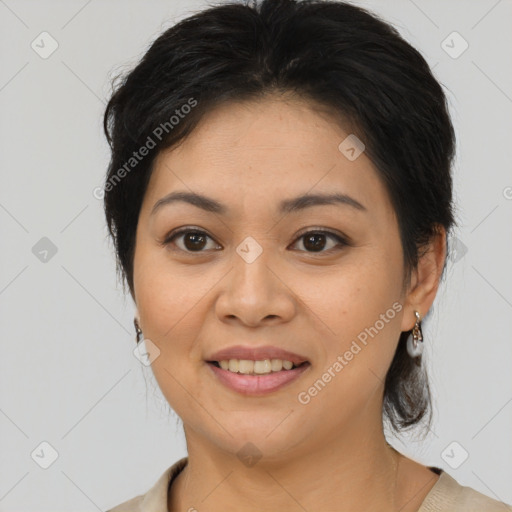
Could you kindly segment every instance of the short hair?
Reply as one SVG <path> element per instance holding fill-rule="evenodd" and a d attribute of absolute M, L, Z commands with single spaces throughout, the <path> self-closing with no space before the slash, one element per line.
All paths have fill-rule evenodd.
<path fill-rule="evenodd" d="M 104 114 L 104 131 L 112 152 L 105 181 L 104 207 L 108 229 L 115 245 L 117 270 L 133 297 L 133 262 L 137 224 L 141 206 L 156 156 L 161 150 L 174 147 L 191 133 L 202 118 L 220 104 L 232 101 L 260 100 L 273 93 L 289 93 L 323 107 L 344 127 L 364 142 L 366 154 L 373 164 L 388 193 L 397 218 L 404 259 L 404 291 L 410 283 L 411 271 L 416 268 L 423 250 L 443 226 L 448 234 L 454 223 L 451 168 L 455 150 L 455 137 L 444 92 L 422 55 L 401 37 L 396 29 L 366 9 L 342 1 L 320 0 L 254 0 L 213 5 L 184 19 L 159 35 L 134 69 L 113 79 L 113 90 Z M 420 422 L 432 410 L 428 379 L 420 357 L 413 359 L 407 353 L 406 340 L 410 332 L 402 332 L 385 381 L 383 412 L 396 433 Z M 134 159 L 133 154 L 143 147 L 151 147 L 144 158 Z M 445 273 L 446 257 L 441 275 Z"/>

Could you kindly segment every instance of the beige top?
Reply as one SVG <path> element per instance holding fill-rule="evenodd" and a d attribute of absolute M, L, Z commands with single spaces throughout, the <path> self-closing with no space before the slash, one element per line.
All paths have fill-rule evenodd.
<path fill-rule="evenodd" d="M 438 468 L 428 468 L 434 470 L 440 477 L 425 498 L 417 512 L 512 512 L 512 506 L 486 496 L 468 487 L 459 485 L 456 480 L 443 470 Z M 168 492 L 173 480 L 188 462 L 188 457 L 184 457 L 168 468 L 149 491 L 142 495 L 137 496 L 107 511 L 108 512 L 168 512 L 167 505 Z"/>

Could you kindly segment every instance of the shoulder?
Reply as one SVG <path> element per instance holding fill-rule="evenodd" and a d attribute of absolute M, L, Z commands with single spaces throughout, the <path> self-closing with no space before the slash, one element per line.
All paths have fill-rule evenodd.
<path fill-rule="evenodd" d="M 167 506 L 168 490 L 170 485 L 179 472 L 184 468 L 188 461 L 188 457 L 183 457 L 163 472 L 156 482 L 145 494 L 141 494 L 121 503 L 114 507 L 107 510 L 106 512 L 167 512 Z"/>
<path fill-rule="evenodd" d="M 459 484 L 454 478 L 444 471 L 442 471 L 438 480 L 426 497 L 418 512 L 512 512 L 512 506 L 485 495 L 469 487 Z"/>
<path fill-rule="evenodd" d="M 107 512 L 134 512 L 142 510 L 141 505 L 146 495 L 140 495 L 135 497 L 120 504 L 106 511 Z"/>

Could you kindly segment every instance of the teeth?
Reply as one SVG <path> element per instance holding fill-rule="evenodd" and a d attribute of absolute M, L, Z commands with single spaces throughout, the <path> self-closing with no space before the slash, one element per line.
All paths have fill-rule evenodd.
<path fill-rule="evenodd" d="M 288 370 L 292 369 L 293 363 L 287 360 L 274 359 L 258 360 L 259 361 L 245 360 L 231 359 L 218 362 L 221 368 L 235 373 L 250 374 L 266 374 L 283 370 L 283 369 Z"/>
<path fill-rule="evenodd" d="M 266 374 L 271 372 L 271 361 L 267 359 L 268 360 L 259 361 L 255 361 L 254 363 L 253 370 L 255 374 Z"/>
<path fill-rule="evenodd" d="M 238 372 L 244 374 L 248 374 L 253 373 L 254 366 L 254 362 L 250 360 L 239 360 L 238 363 Z"/>

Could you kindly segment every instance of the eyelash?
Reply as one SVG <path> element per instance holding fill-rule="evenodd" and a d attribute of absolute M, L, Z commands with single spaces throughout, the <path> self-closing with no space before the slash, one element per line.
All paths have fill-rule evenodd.
<path fill-rule="evenodd" d="M 292 245 L 295 245 L 299 240 L 307 235 L 314 234 L 322 234 L 334 239 L 338 242 L 338 250 L 346 246 L 350 245 L 348 239 L 331 231 L 323 229 L 314 229 L 302 233 L 296 238 Z M 163 246 L 168 246 L 177 238 L 181 235 L 192 233 L 205 236 L 213 240 L 205 231 L 191 227 L 184 227 L 176 231 L 169 233 L 160 244 Z M 334 246 L 333 248 L 316 252 L 312 251 L 299 251 L 315 255 L 325 253 L 329 253 L 336 249 Z M 205 250 L 197 251 L 189 251 L 178 248 L 172 250 L 178 250 L 190 254 L 200 254 L 206 252 Z"/>

